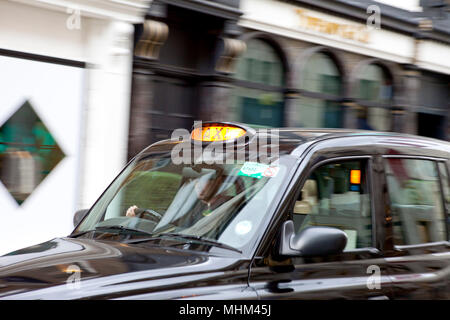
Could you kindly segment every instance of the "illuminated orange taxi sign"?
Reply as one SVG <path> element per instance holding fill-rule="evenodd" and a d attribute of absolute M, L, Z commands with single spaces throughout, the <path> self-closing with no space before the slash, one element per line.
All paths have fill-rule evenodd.
<path fill-rule="evenodd" d="M 360 184 L 361 182 L 361 171 L 359 170 L 351 170 L 350 175 L 350 180 L 351 184 Z"/>
<path fill-rule="evenodd" d="M 213 125 L 207 125 L 200 127 L 194 129 L 191 134 L 191 138 L 194 140 L 209 142 L 226 141 L 233 140 L 245 135 L 247 131 L 242 128 L 230 125 L 225 125 L 215 124 Z"/>

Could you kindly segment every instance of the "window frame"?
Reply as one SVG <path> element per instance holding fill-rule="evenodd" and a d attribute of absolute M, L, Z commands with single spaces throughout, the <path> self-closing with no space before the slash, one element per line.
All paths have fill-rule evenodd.
<path fill-rule="evenodd" d="M 392 117 L 392 112 L 396 110 L 394 110 L 394 105 L 396 94 L 396 82 L 391 68 L 382 61 L 377 59 L 371 59 L 363 65 L 359 70 L 361 74 L 356 77 L 354 87 L 355 87 L 352 91 L 352 97 L 356 103 L 366 110 L 366 115 L 365 119 L 368 124 L 369 122 L 369 110 L 372 108 L 377 108 L 387 110 L 389 115 L 389 123 L 387 124 L 388 130 L 379 130 L 373 127 L 373 130 L 378 131 L 383 131 L 388 132 L 395 131 L 395 121 Z M 391 80 L 391 95 L 389 100 L 378 100 L 368 99 L 365 97 L 361 97 L 361 81 L 365 80 L 363 76 L 365 69 L 371 66 L 375 66 L 381 69 L 383 76 L 380 80 L 388 79 Z M 382 80 L 380 83 L 382 84 Z"/>
<path fill-rule="evenodd" d="M 438 166 L 438 162 L 442 162 L 446 165 L 449 159 L 431 156 L 415 155 L 404 155 L 397 154 L 393 155 L 381 155 L 385 185 L 387 192 L 386 191 L 387 198 L 385 203 L 391 213 L 391 203 L 389 191 L 387 181 L 386 169 L 385 164 L 385 160 L 390 159 L 401 159 L 418 160 L 433 161 L 435 164 L 438 176 L 438 181 L 444 213 L 444 217 L 446 218 L 445 223 L 446 232 L 447 236 L 447 240 L 430 242 L 424 242 L 416 244 L 399 245 L 393 244 L 393 249 L 396 251 L 403 251 L 408 249 L 421 248 L 433 247 L 450 244 L 449 238 L 448 217 L 448 211 L 446 208 L 441 177 Z M 450 170 L 447 164 L 446 166 L 448 174 Z M 393 227 L 391 223 L 391 232 L 393 235 Z M 392 218 L 392 215 L 389 216 Z"/>
<path fill-rule="evenodd" d="M 236 73 L 232 82 L 235 87 L 242 87 L 250 89 L 280 93 L 284 93 L 286 89 L 287 73 L 286 67 L 283 61 L 284 61 L 283 56 L 271 42 L 266 39 L 257 37 L 253 37 L 245 41 L 248 45 L 248 43 L 255 40 L 263 42 L 268 47 L 272 49 L 276 55 L 282 67 L 282 76 L 281 74 L 282 82 L 280 85 L 276 85 L 254 81 L 248 79 L 242 79 L 238 78 Z M 245 59 L 245 55 L 238 58 L 241 59 Z M 246 69 L 246 73 L 249 71 Z"/>
<path fill-rule="evenodd" d="M 395 99 L 395 81 L 391 69 L 383 63 L 379 61 L 371 61 L 363 66 L 361 70 L 360 69 L 361 74 L 356 78 L 357 86 L 356 90 L 353 94 L 355 99 L 360 105 L 368 107 L 377 107 L 384 108 L 392 110 L 392 105 Z M 367 80 L 362 77 L 366 68 L 371 66 L 375 66 L 381 69 L 383 74 L 384 78 L 380 79 L 381 80 L 386 79 L 390 79 L 392 82 L 391 86 L 392 88 L 391 96 L 389 100 L 384 101 L 369 99 L 364 98 L 360 96 L 361 90 L 360 84 L 361 80 Z"/>
<path fill-rule="evenodd" d="M 448 160 L 441 160 L 443 161 L 438 161 L 436 162 L 439 180 L 439 182 L 441 193 L 444 211 L 445 219 L 446 223 L 445 224 L 447 237 L 447 241 L 450 241 L 450 225 L 449 227 L 450 221 L 450 203 L 447 203 L 444 190 L 443 179 L 444 178 L 441 173 L 439 166 L 441 163 L 446 171 L 448 181 L 447 182 L 448 187 L 450 188 L 450 161 Z"/>
<path fill-rule="evenodd" d="M 342 70 L 340 61 L 333 52 L 331 52 L 327 49 L 323 50 L 318 50 L 305 58 L 306 64 L 301 68 L 299 77 L 294 84 L 294 87 L 290 89 L 290 93 L 294 96 L 294 103 L 297 115 L 297 116 L 302 113 L 299 109 L 301 103 L 300 99 L 303 97 L 315 100 L 320 100 L 325 103 L 334 103 L 339 105 L 340 121 L 340 128 L 344 128 L 347 116 L 347 108 L 344 106 L 342 97 L 345 96 L 346 89 L 345 78 L 345 72 Z M 309 61 L 317 55 L 323 55 L 333 64 L 337 71 L 339 78 L 339 93 L 336 94 L 327 92 L 327 90 L 321 90 L 324 92 L 316 91 L 312 91 L 308 90 L 303 87 L 305 79 L 302 77 Z"/>
<path fill-rule="evenodd" d="M 261 36 L 254 36 L 244 40 L 247 46 L 253 41 L 261 42 L 263 45 L 271 49 L 278 60 L 281 67 L 281 84 L 272 84 L 270 80 L 264 83 L 251 79 L 255 72 L 249 72 L 248 62 L 245 67 L 245 74 L 244 79 L 238 77 L 238 72 L 235 73 L 231 82 L 233 88 L 232 93 L 232 110 L 228 117 L 238 122 L 244 122 L 242 111 L 243 104 L 239 100 L 245 96 L 238 94 L 239 89 L 248 89 L 262 92 L 263 93 L 279 95 L 281 103 L 280 104 L 281 124 L 285 124 L 287 120 L 285 115 L 286 111 L 286 99 L 287 81 L 288 67 L 286 64 L 285 55 L 272 39 Z M 238 64 L 246 59 L 245 53 L 236 62 L 236 68 L 239 68 Z M 251 125 L 259 126 L 261 124 L 251 123 Z M 253 61 L 266 61 L 261 60 L 251 59 Z M 239 99 L 236 102 L 235 99 Z"/>
<path fill-rule="evenodd" d="M 310 95 L 310 97 L 325 100 L 339 101 L 342 100 L 342 95 L 345 94 L 345 87 L 344 78 L 345 76 L 340 65 L 337 60 L 331 53 L 327 51 L 320 50 L 313 53 L 308 57 L 306 58 L 306 62 L 302 69 L 300 73 L 300 78 L 295 85 L 302 94 L 306 95 Z M 320 55 L 326 58 L 336 69 L 339 79 L 339 88 L 338 93 L 328 93 L 329 90 L 314 91 L 305 89 L 304 84 L 307 80 L 310 81 L 311 79 L 304 78 L 306 71 L 311 60 Z M 322 74 L 317 72 L 316 74 Z"/>
<path fill-rule="evenodd" d="M 299 179 L 301 181 L 298 190 L 294 191 L 296 195 L 293 202 L 289 207 L 288 213 L 292 216 L 296 200 L 300 195 L 305 183 L 310 175 L 318 168 L 326 164 L 343 162 L 348 161 L 365 161 L 368 182 L 370 206 L 371 218 L 371 246 L 369 247 L 357 248 L 349 250 L 344 250 L 343 253 L 352 253 L 365 252 L 378 253 L 381 251 L 376 247 L 377 241 L 377 214 L 374 200 L 374 190 L 376 190 L 374 183 L 374 176 L 373 172 L 374 164 L 374 155 L 359 155 L 357 156 L 350 156 L 334 157 L 323 160 L 316 163 L 306 170 L 303 171 Z"/>

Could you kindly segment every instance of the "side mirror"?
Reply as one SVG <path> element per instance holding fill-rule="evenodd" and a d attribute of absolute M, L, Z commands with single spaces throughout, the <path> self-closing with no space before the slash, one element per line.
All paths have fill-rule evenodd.
<path fill-rule="evenodd" d="M 323 256 L 341 253 L 344 249 L 347 243 L 347 235 L 343 231 L 336 228 L 328 227 L 309 227 L 303 230 L 299 234 L 295 234 L 294 228 L 294 224 L 292 220 L 288 220 L 283 224 L 282 228 L 279 251 L 280 255 L 289 256 L 305 257 L 318 256 Z"/>
<path fill-rule="evenodd" d="M 73 221 L 74 227 L 76 227 L 86 215 L 88 213 L 89 209 L 83 209 L 78 211 L 74 214 L 74 215 Z"/>

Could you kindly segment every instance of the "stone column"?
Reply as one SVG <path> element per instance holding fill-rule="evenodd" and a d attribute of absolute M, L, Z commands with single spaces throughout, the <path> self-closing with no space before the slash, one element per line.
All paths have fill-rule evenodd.
<path fill-rule="evenodd" d="M 295 93 L 286 93 L 284 96 L 284 125 L 287 127 L 297 127 L 298 125 L 298 120 L 299 116 L 296 109 L 297 100 L 299 97 L 299 95 Z"/>
<path fill-rule="evenodd" d="M 343 122 L 343 127 L 346 128 L 353 129 L 357 129 L 358 127 L 358 114 L 361 109 L 363 107 L 354 102 L 350 101 L 345 101 L 342 103 L 343 109 L 343 113 L 344 117 Z"/>
<path fill-rule="evenodd" d="M 159 51 L 161 47 L 165 42 L 168 36 L 169 30 L 168 26 L 163 22 L 152 20 L 146 20 L 143 25 L 143 31 L 135 49 L 135 61 L 133 67 L 132 88 L 130 112 L 128 149 L 128 159 L 130 159 L 153 141 L 149 131 L 151 123 L 151 115 L 150 111 L 153 109 L 154 91 L 154 73 L 152 72 L 153 66 L 157 61 L 159 57 Z"/>
<path fill-rule="evenodd" d="M 131 159 L 145 147 L 151 143 L 151 137 L 148 129 L 151 122 L 151 115 L 149 111 L 152 110 L 154 93 L 153 72 L 148 67 L 146 68 L 144 63 L 135 62 L 132 79 L 132 86 L 129 130 L 128 145 L 128 159 Z"/>
<path fill-rule="evenodd" d="M 245 43 L 241 40 L 224 37 L 225 38 L 219 38 L 216 56 L 218 56 L 215 66 L 213 80 L 205 81 L 199 85 L 200 99 L 199 113 L 200 120 L 223 121 L 231 121 L 230 113 L 231 99 L 233 92 L 232 77 L 237 59 L 246 49 Z"/>
<path fill-rule="evenodd" d="M 392 110 L 391 109 L 392 126 L 391 131 L 396 132 L 406 132 L 405 129 L 405 121 L 406 113 L 403 107 L 401 106 L 394 106 Z"/>
<path fill-rule="evenodd" d="M 229 109 L 230 107 L 233 87 L 230 83 L 230 81 L 209 81 L 201 84 L 200 91 L 200 106 L 199 119 L 195 120 L 212 121 L 230 121 Z"/>
<path fill-rule="evenodd" d="M 403 92 L 401 99 L 404 103 L 404 111 L 401 122 L 402 132 L 412 134 L 418 134 L 417 111 L 418 99 L 420 92 L 420 78 L 421 74 L 417 69 L 412 66 L 406 66 L 405 70 L 403 74 L 403 81 L 404 85 Z"/>

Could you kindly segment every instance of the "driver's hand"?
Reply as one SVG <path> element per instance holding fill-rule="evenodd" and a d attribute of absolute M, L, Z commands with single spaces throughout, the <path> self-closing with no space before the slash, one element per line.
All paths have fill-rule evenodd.
<path fill-rule="evenodd" d="M 136 215 L 135 210 L 139 208 L 135 205 L 134 205 L 130 207 L 129 207 L 126 212 L 126 216 L 129 217 L 135 217 Z"/>

